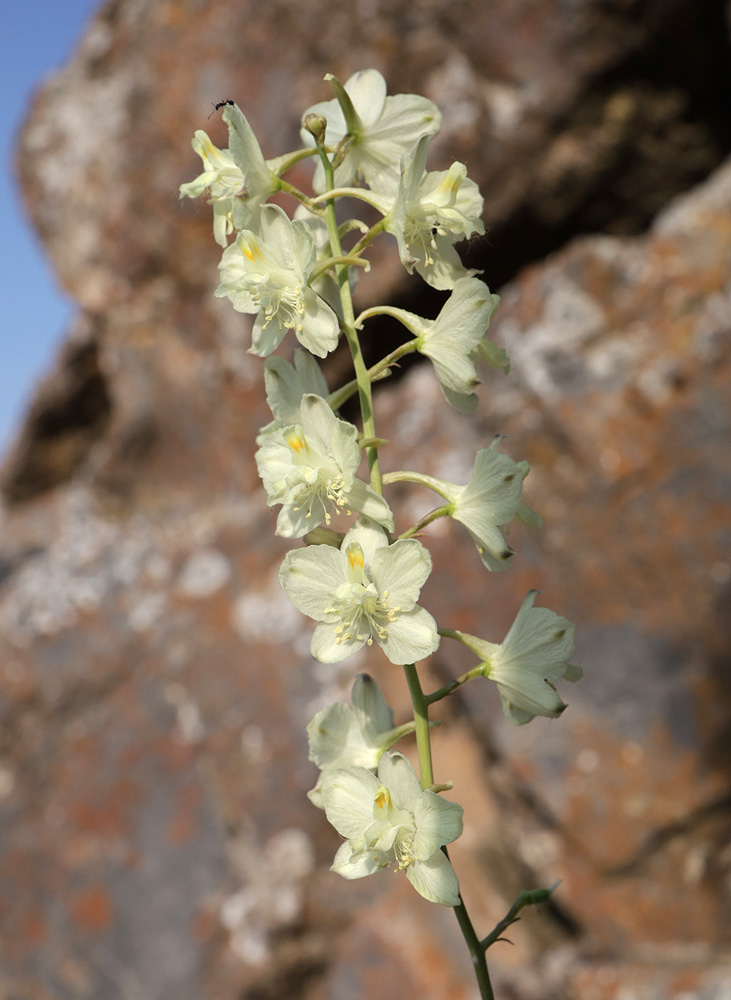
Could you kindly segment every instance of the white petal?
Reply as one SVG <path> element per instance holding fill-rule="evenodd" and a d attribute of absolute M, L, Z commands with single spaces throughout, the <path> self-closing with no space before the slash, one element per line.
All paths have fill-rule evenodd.
<path fill-rule="evenodd" d="M 261 242 L 266 244 L 266 248 L 283 269 L 292 270 L 293 260 L 293 224 L 286 212 L 278 205 L 268 204 L 262 206 L 260 224 Z"/>
<path fill-rule="evenodd" d="M 330 869 L 345 878 L 351 880 L 361 878 L 379 871 L 380 867 L 376 859 L 365 851 L 354 856 L 351 844 L 347 842 L 339 848 L 332 865 Z"/>
<path fill-rule="evenodd" d="M 509 681 L 501 681 L 491 674 L 490 679 L 496 680 L 501 694 L 505 700 L 515 707 L 529 713 L 555 719 L 565 710 L 566 706 L 550 683 L 532 671 L 521 671 L 512 673 Z"/>
<path fill-rule="evenodd" d="M 249 182 L 249 172 L 254 171 L 256 176 L 266 169 L 264 158 L 257 140 L 249 123 L 237 105 L 228 105 L 224 110 L 223 117 L 229 127 L 229 149 L 236 164 Z"/>
<path fill-rule="evenodd" d="M 356 676 L 351 693 L 351 702 L 363 733 L 372 739 L 378 734 L 387 732 L 393 728 L 393 711 L 387 704 L 383 695 L 378 685 L 370 675 L 364 673 Z"/>
<path fill-rule="evenodd" d="M 397 242 L 399 257 L 402 264 L 409 274 L 413 273 L 414 266 L 419 262 L 419 258 L 413 255 L 407 246 L 405 238 L 406 216 L 405 186 L 406 180 L 401 176 L 394 200 L 389 211 L 384 204 L 384 211 L 387 215 L 386 230 L 394 236 Z"/>
<path fill-rule="evenodd" d="M 562 676 L 565 665 L 552 663 L 537 656 L 532 656 L 523 660 L 517 657 L 506 658 L 502 647 L 493 658 L 488 676 L 497 683 L 501 693 L 508 702 L 535 715 L 543 715 L 549 717 L 557 717 L 566 707 L 558 695 L 550 680 Z"/>
<path fill-rule="evenodd" d="M 322 798 L 321 786 L 322 776 L 322 771 L 318 776 L 317 782 L 314 788 L 307 792 L 307 797 L 315 807 L 324 811 L 324 802 Z"/>
<path fill-rule="evenodd" d="M 315 545 L 307 548 L 294 550 L 287 553 L 280 569 L 279 576 L 280 584 L 290 600 L 299 610 L 318 621 L 323 621 L 326 617 L 325 610 L 332 604 L 332 595 L 337 586 L 346 581 L 346 558 L 343 553 L 329 545 Z"/>
<path fill-rule="evenodd" d="M 584 672 L 582 668 L 572 664 L 566 664 L 566 668 L 562 676 L 568 681 L 574 683 L 583 678 Z"/>
<path fill-rule="evenodd" d="M 319 365 L 313 356 L 305 350 L 297 349 L 294 356 L 295 369 L 302 388 L 302 392 L 310 392 L 323 397 L 328 397 L 328 387 Z"/>
<path fill-rule="evenodd" d="M 394 530 L 393 515 L 386 500 L 378 494 L 369 486 L 357 478 L 352 482 L 347 498 L 350 509 L 364 515 L 390 531 Z"/>
<path fill-rule="evenodd" d="M 351 734 L 354 729 L 359 731 L 358 723 L 353 710 L 342 702 L 335 702 L 316 713 L 307 726 L 309 749 L 309 759 L 322 768 L 332 766 L 337 762 L 340 767 L 353 765 L 355 761 L 341 761 L 344 749 L 351 740 Z"/>
<path fill-rule="evenodd" d="M 304 295 L 304 303 L 305 311 L 302 321 L 302 330 L 297 332 L 297 338 L 311 353 L 324 359 L 337 346 L 339 335 L 339 324 L 336 314 L 327 303 L 310 288 L 306 288 Z"/>
<path fill-rule="evenodd" d="M 431 251 L 432 263 L 426 266 L 424 253 L 417 245 L 410 248 L 418 257 L 418 261 L 415 266 L 417 272 L 430 286 L 440 290 L 452 290 L 459 279 L 474 275 L 476 271 L 466 269 L 453 245 L 453 239 L 448 236 L 437 235 L 433 238 L 437 247 Z"/>
<path fill-rule="evenodd" d="M 231 209 L 230 218 L 233 224 L 232 229 L 241 230 L 247 229 L 256 231 L 260 228 L 261 210 L 261 200 L 266 196 L 266 192 L 262 192 L 258 197 L 249 199 L 239 198 L 234 198 Z"/>
<path fill-rule="evenodd" d="M 241 252 L 237 244 L 233 243 L 225 250 L 219 267 L 220 271 L 221 282 L 214 292 L 215 297 L 228 297 L 236 311 L 246 313 L 258 313 L 258 306 L 253 301 L 246 287 L 242 284 L 246 277 L 246 272 L 240 262 Z"/>
<path fill-rule="evenodd" d="M 475 357 L 494 368 L 501 370 L 505 374 L 509 373 L 511 365 L 511 361 L 505 349 L 498 346 L 485 336 L 476 349 L 475 353 Z M 494 294 L 493 298 L 499 301 L 499 296 Z"/>
<path fill-rule="evenodd" d="M 388 724 L 381 730 L 373 726 L 364 728 L 362 716 L 354 709 L 341 702 L 336 702 L 317 713 L 307 726 L 309 749 L 309 758 L 321 768 L 357 766 L 375 770 L 383 751 L 371 737 L 390 730 L 392 726 L 392 720 L 386 720 Z"/>
<path fill-rule="evenodd" d="M 404 755 L 397 751 L 382 754 L 378 767 L 378 779 L 382 785 L 387 787 L 397 807 L 414 812 L 422 792 L 420 783 L 412 764 Z"/>
<path fill-rule="evenodd" d="M 267 402 L 274 418 L 281 426 L 300 422 L 299 406 L 304 392 L 314 392 L 321 396 L 326 396 L 328 391 L 318 365 L 313 356 L 306 350 L 299 348 L 295 353 L 295 366 L 275 354 L 267 358 L 264 365 L 264 373 Z"/>
<path fill-rule="evenodd" d="M 462 218 L 464 227 L 462 231 L 467 238 L 474 233 L 484 235 L 485 227 L 481 217 L 484 209 L 484 201 L 477 183 L 469 178 L 464 178 L 460 184 L 454 208 L 450 210 Z"/>
<path fill-rule="evenodd" d="M 453 291 L 436 320 L 425 333 L 419 350 L 433 361 L 437 375 L 443 388 L 468 396 L 479 382 L 470 354 L 475 350 L 483 338 L 494 306 L 493 299 L 486 285 L 477 278 L 468 277 L 457 280 Z"/>
<path fill-rule="evenodd" d="M 353 149 L 353 161 L 364 176 L 372 191 L 392 197 L 398 184 L 401 167 L 400 159 L 405 150 L 414 143 L 421 134 L 428 131 L 435 132 L 435 120 L 441 120 L 441 116 L 433 114 L 434 105 L 426 99 L 411 95 L 396 95 L 387 99 L 384 116 L 368 130 L 365 143 Z"/>
<path fill-rule="evenodd" d="M 226 204 L 222 202 L 216 202 L 213 206 L 213 228 L 215 241 L 221 246 L 225 248 L 228 244 L 228 237 L 232 230 L 232 226 L 230 222 L 229 215 Z"/>
<path fill-rule="evenodd" d="M 252 346 L 248 352 L 259 357 L 267 357 L 277 348 L 289 330 L 277 320 L 276 315 L 267 323 L 262 313 L 258 312 L 252 332 Z M 243 309 L 238 311 L 250 312 L 250 309 Z M 231 299 L 235 309 L 237 308 L 236 303 Z"/>
<path fill-rule="evenodd" d="M 301 406 L 301 424 L 307 441 L 320 455 L 332 457 L 339 468 L 345 472 L 349 479 L 354 474 L 361 460 L 361 453 L 357 442 L 358 431 L 355 426 L 336 417 L 326 400 L 313 394 L 307 394 L 302 397 Z"/>
<path fill-rule="evenodd" d="M 286 476 L 291 470 L 292 463 L 290 450 L 281 433 L 276 432 L 266 436 L 255 455 L 258 472 L 268 496 L 280 496 L 285 484 Z"/>
<path fill-rule="evenodd" d="M 373 805 L 379 781 L 369 770 L 359 767 L 327 770 L 323 774 L 321 788 L 327 818 L 340 835 L 348 839 L 358 838 L 373 821 Z"/>
<path fill-rule="evenodd" d="M 517 677 L 514 684 L 498 683 L 498 688 L 505 702 L 509 702 L 512 707 L 520 709 L 533 715 L 541 715 L 548 719 L 557 719 L 566 707 L 565 703 L 560 699 L 555 688 L 541 677 L 531 673 Z"/>
<path fill-rule="evenodd" d="M 394 849 L 394 844 L 399 833 L 399 827 L 393 825 L 388 815 L 389 807 L 384 803 L 383 812 L 387 813 L 376 820 L 365 830 L 364 836 L 367 843 L 369 852 L 379 855 L 381 864 L 396 864 L 396 857 Z M 373 812 L 381 812 L 377 803 Z"/>
<path fill-rule="evenodd" d="M 413 199 L 424 176 L 431 141 L 434 133 L 426 133 L 421 135 L 411 151 L 406 154 L 406 159 L 402 160 L 402 173 L 405 173 L 406 189 L 405 193 L 407 202 Z"/>
<path fill-rule="evenodd" d="M 506 714 L 511 720 L 520 724 L 537 715 L 556 718 L 566 707 L 553 686 L 553 682 L 566 675 L 578 678 L 578 670 L 567 663 L 573 651 L 573 625 L 549 609 L 532 607 L 537 591 L 531 591 L 527 595 L 505 640 L 491 657 L 487 676 L 498 684 Z"/>
<path fill-rule="evenodd" d="M 536 717 L 535 714 L 519 708 L 515 706 L 512 702 L 508 701 L 502 691 L 500 691 L 501 701 L 504 714 L 507 719 L 512 723 L 516 725 L 522 725 L 531 721 Z"/>
<path fill-rule="evenodd" d="M 476 394 L 472 393 L 465 395 L 461 393 L 457 393 L 440 384 L 442 391 L 448 403 L 459 412 L 465 414 L 473 413 L 478 403 L 478 398 Z"/>
<path fill-rule="evenodd" d="M 551 681 L 556 680 L 564 674 L 568 661 L 574 650 L 574 626 L 566 619 L 547 608 L 530 608 L 524 603 L 502 646 L 500 661 L 506 663 L 519 662 L 527 669 L 536 670 Z M 530 592 L 531 604 L 536 592 Z"/>
<path fill-rule="evenodd" d="M 491 571 L 500 571 L 505 569 L 515 555 L 514 551 L 508 546 L 499 530 L 493 526 L 483 523 L 480 527 L 480 534 L 468 528 L 470 534 L 477 548 L 483 564 Z M 454 513 L 453 518 L 464 523 L 463 518 Z"/>
<path fill-rule="evenodd" d="M 349 544 L 356 543 L 360 545 L 364 554 L 365 563 L 368 568 L 372 567 L 376 552 L 388 546 L 388 539 L 382 526 L 366 517 L 361 516 L 351 527 L 346 534 L 341 545 L 341 551 L 345 552 Z"/>
<path fill-rule="evenodd" d="M 425 133 L 434 134 L 440 130 L 442 115 L 435 104 L 423 96 L 407 94 L 397 94 L 387 98 L 380 118 L 369 131 L 369 137 L 381 145 L 392 143 L 399 151 L 396 163 L 404 150 L 410 150 Z"/>
<path fill-rule="evenodd" d="M 461 395 L 470 395 L 480 383 L 474 364 L 466 353 L 454 344 L 425 344 L 420 348 L 420 352 L 431 359 L 438 379 L 443 388 L 451 390 Z"/>
<path fill-rule="evenodd" d="M 380 118 L 386 101 L 387 87 L 385 79 L 380 72 L 374 69 L 367 69 L 358 72 L 350 77 L 344 86 L 346 91 L 350 97 L 354 107 L 364 125 L 371 125 Z"/>
<path fill-rule="evenodd" d="M 389 661 L 397 665 L 410 664 L 435 652 L 439 645 L 440 639 L 434 619 L 423 607 L 416 606 L 411 611 L 397 614 L 395 620 L 387 626 L 386 640 L 378 642 Z"/>
<path fill-rule="evenodd" d="M 461 835 L 463 808 L 457 804 L 444 799 L 435 793 L 427 790 L 422 794 L 414 811 L 416 826 L 416 834 L 413 840 L 413 852 L 418 859 L 425 860 L 432 856 L 440 847 L 452 842 Z"/>
<path fill-rule="evenodd" d="M 336 429 L 336 423 L 338 419 L 325 399 L 315 394 L 307 393 L 302 396 L 300 404 L 300 422 L 309 444 L 322 455 L 330 454 L 331 442 Z M 357 432 L 357 428 L 352 428 Z"/>
<path fill-rule="evenodd" d="M 276 355 L 267 358 L 264 364 L 264 374 L 267 402 L 274 418 L 281 424 L 299 423 L 299 405 L 302 394 L 300 383 L 294 368 L 284 359 Z"/>
<path fill-rule="evenodd" d="M 416 604 L 420 590 L 431 572 L 432 564 L 428 550 L 417 539 L 403 539 L 374 553 L 370 566 L 373 581 L 381 595 L 388 590 L 388 602 L 390 606 L 397 606 L 408 611 Z"/>
<path fill-rule="evenodd" d="M 540 528 L 543 524 L 542 516 L 525 504 L 521 502 L 516 512 L 516 516 L 521 522 L 530 527 Z"/>
<path fill-rule="evenodd" d="M 295 219 L 291 224 L 291 242 L 293 258 L 293 269 L 305 277 L 309 275 L 316 260 L 317 252 L 315 236 L 309 224 L 301 219 Z"/>
<path fill-rule="evenodd" d="M 498 444 L 494 443 L 489 448 L 478 450 L 472 475 L 458 503 L 460 519 L 479 535 L 481 521 L 488 521 L 493 525 L 504 525 L 509 523 L 515 515 L 520 503 L 523 479 L 518 465 L 508 456 L 496 450 Z"/>
<path fill-rule="evenodd" d="M 311 653 L 314 658 L 323 663 L 336 663 L 341 662 L 360 650 L 365 643 L 366 639 L 355 639 L 340 641 L 339 635 L 336 631 L 336 624 L 321 622 L 315 629 L 311 643 Z"/>
<path fill-rule="evenodd" d="M 438 338 L 448 337 L 464 343 L 471 343 L 470 351 L 477 347 L 483 339 L 491 317 L 499 301 L 499 296 L 492 294 L 486 284 L 478 278 L 470 277 L 459 280 L 455 285 L 452 294 L 443 307 L 436 322 Z"/>
<path fill-rule="evenodd" d="M 315 496 L 310 502 L 308 508 L 297 507 L 291 502 L 286 502 L 280 511 L 277 520 L 276 533 L 279 537 L 290 538 L 301 538 L 309 532 L 323 523 L 326 518 L 326 510 L 320 498 Z"/>
<path fill-rule="evenodd" d="M 453 907 L 459 904 L 459 884 L 455 873 L 450 862 L 440 849 L 428 861 L 415 862 L 406 869 L 406 876 L 419 894 L 430 901 Z"/>

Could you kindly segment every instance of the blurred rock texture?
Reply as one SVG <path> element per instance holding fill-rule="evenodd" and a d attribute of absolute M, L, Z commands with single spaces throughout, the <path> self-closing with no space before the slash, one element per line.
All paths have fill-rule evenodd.
<path fill-rule="evenodd" d="M 286 545 L 276 539 L 251 458 L 256 431 L 267 419 L 259 360 L 247 355 L 248 321 L 213 296 L 218 258 L 207 205 L 177 201 L 177 186 L 200 170 L 188 141 L 197 127 L 223 142 L 225 129 L 210 104 L 234 97 L 248 114 L 268 156 L 296 146 L 299 113 L 330 94 L 321 77 L 376 66 L 394 92 L 425 92 L 445 111 L 432 168 L 462 159 L 485 193 L 488 238 L 469 247 L 469 260 L 504 297 L 493 330 L 513 358 L 512 374 L 487 377 L 477 418 L 465 419 L 446 407 L 430 368 L 415 365 L 377 397 L 378 432 L 395 442 L 383 459 L 466 482 L 473 451 L 501 432 L 510 455 L 532 462 L 526 499 L 544 514 L 545 529 L 510 534 L 518 555 L 506 574 L 486 575 L 469 541 L 449 524 L 429 536 L 437 568 L 422 597 L 440 622 L 500 640 L 529 588 L 543 590 L 542 602 L 575 621 L 584 682 L 563 692 L 571 704 L 561 721 L 508 727 L 491 686 L 476 684 L 441 708 L 435 771 L 466 807 L 467 828 L 452 853 L 477 930 L 487 934 L 521 889 L 563 881 L 553 903 L 527 915 L 490 954 L 499 1000 L 727 1000 L 731 995 L 731 637 L 729 374 L 731 342 L 731 59 L 727 10 L 716 0 L 359 0 L 351 3 L 118 0 L 100 9 L 71 63 L 38 93 L 21 140 L 19 164 L 25 200 L 65 288 L 79 301 L 79 318 L 4 464 L 0 579 L 0 711 L 2 715 L 0 882 L 0 997 L 4 1000 L 381 1000 L 474 998 L 471 967 L 452 912 L 425 902 L 390 873 L 349 884 L 328 871 L 338 838 L 304 796 L 316 776 L 306 757 L 304 725 L 317 707 L 348 692 L 354 671 L 368 669 L 380 680 L 401 719 L 407 708 L 401 673 L 373 654 L 331 669 L 308 658 L 310 625 L 287 605 L 275 578 Z M 378 295 L 433 316 L 440 302 L 404 276 L 387 246 L 360 287 L 360 305 Z M 434 685 L 462 670 L 460 657 L 445 643 L 427 668 Z M 407 525 L 429 502 L 417 489 L 395 493 L 399 524 Z M 338 354 L 327 366 L 332 385 L 347 373 Z"/>

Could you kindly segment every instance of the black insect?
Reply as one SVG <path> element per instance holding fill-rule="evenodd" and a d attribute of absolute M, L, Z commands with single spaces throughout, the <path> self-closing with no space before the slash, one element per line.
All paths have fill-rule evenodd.
<path fill-rule="evenodd" d="M 232 106 L 236 103 L 233 100 L 229 99 L 220 101 L 214 105 L 214 109 L 208 117 L 210 120 L 210 118 L 214 112 L 228 105 Z"/>

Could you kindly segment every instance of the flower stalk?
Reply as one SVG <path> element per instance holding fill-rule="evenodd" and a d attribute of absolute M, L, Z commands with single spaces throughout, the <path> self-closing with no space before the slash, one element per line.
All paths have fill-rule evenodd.
<path fill-rule="evenodd" d="M 482 999 L 494 1000 L 485 954 L 525 906 L 545 901 L 553 890 L 524 891 L 490 934 L 480 940 L 468 914 L 446 847 L 462 834 L 462 807 L 442 794 L 460 790 L 458 777 L 435 781 L 430 707 L 480 677 L 495 684 L 507 719 L 521 726 L 538 716 L 556 720 L 566 708 L 554 684 L 578 680 L 582 672 L 568 661 L 573 651 L 573 625 L 546 608 L 533 607 L 537 591 L 530 591 L 501 643 L 437 624 L 420 597 L 433 566 L 427 545 L 430 525 L 447 516 L 469 535 L 486 571 L 503 571 L 517 555 L 503 537 L 513 519 L 540 528 L 540 516 L 524 504 L 521 492 L 530 467 L 499 450 L 502 435 L 477 452 L 467 483 L 453 483 L 419 471 L 381 472 L 379 455 L 390 443 L 377 435 L 372 384 L 387 377 L 404 356 L 417 352 L 427 359 L 447 404 L 467 415 L 478 406 L 479 365 L 509 373 L 511 359 L 485 335 L 499 299 L 460 259 L 455 244 L 484 230 L 482 196 L 461 162 L 436 172 L 425 169 L 431 141 L 441 125 L 441 113 L 431 101 L 418 95 L 388 95 L 384 78 L 369 68 L 342 83 L 328 74 L 334 98 L 313 106 L 302 115 L 302 148 L 266 160 L 248 121 L 234 101 L 224 101 L 223 118 L 229 129 L 229 149 L 218 150 L 203 131 L 196 132 L 192 146 L 203 162 L 203 173 L 180 188 L 181 198 L 207 196 L 213 211 L 214 238 L 223 247 L 217 296 L 254 318 L 250 353 L 262 357 L 266 397 L 273 419 L 257 435 L 256 463 L 270 507 L 277 507 L 276 533 L 294 543 L 280 566 L 279 583 L 292 604 L 315 622 L 309 652 L 321 664 L 338 664 L 367 647 L 381 650 L 388 664 L 402 667 L 411 702 L 411 717 L 398 722 L 374 679 L 362 673 L 354 680 L 350 706 L 338 701 L 320 708 L 307 726 L 309 758 L 320 774 L 308 796 L 343 838 L 331 870 L 349 880 L 388 870 L 406 878 L 424 900 L 453 908 L 469 952 Z M 359 275 L 370 267 L 366 252 L 383 233 L 396 241 L 400 265 L 446 295 L 437 318 L 423 317 L 392 305 L 369 305 L 356 318 L 352 295 Z M 425 694 L 416 664 L 434 654 L 446 638 L 462 643 L 476 658 L 477 664 L 431 693 Z M 408 334 L 405 342 L 366 368 L 360 337 L 365 322 L 379 315 L 396 319 Z M 384 489 L 400 483 L 435 493 L 442 501 L 410 527 L 399 526 Z M 337 347 L 342 336 L 348 344 L 355 376 L 331 390 L 317 364 Z M 336 201 L 341 198 L 362 202 L 381 215 L 375 224 L 353 217 L 338 223 Z M 315 163 L 311 194 L 290 183 L 283 174 L 308 157 Z M 360 429 L 337 413 L 356 394 L 360 405 Z M 419 774 L 396 744 L 415 738 Z M 296 205 L 290 214 L 278 203 L 283 195 Z M 358 477 L 365 451 L 369 476 Z M 293 339 L 301 346 L 288 356 Z"/>
<path fill-rule="evenodd" d="M 343 316 L 342 327 L 351 355 L 355 373 L 360 404 L 363 434 L 365 438 L 376 438 L 371 386 L 356 329 L 352 298 L 348 277 L 348 264 L 336 264 L 337 280 Z M 336 218 L 334 198 L 329 197 L 326 202 L 325 216 L 332 257 L 338 259 L 344 257 Z M 371 486 L 379 494 L 383 494 L 383 485 L 379 465 L 377 448 L 369 446 L 366 450 Z M 322 145 L 317 145 L 328 188 L 334 186 L 333 167 Z"/>

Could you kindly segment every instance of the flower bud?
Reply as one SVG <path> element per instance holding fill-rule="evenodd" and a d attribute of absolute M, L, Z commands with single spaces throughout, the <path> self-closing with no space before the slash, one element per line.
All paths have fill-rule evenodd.
<path fill-rule="evenodd" d="M 305 116 L 303 120 L 303 128 L 312 135 L 318 146 L 324 145 L 327 123 L 327 119 L 322 115 L 312 113 Z"/>

